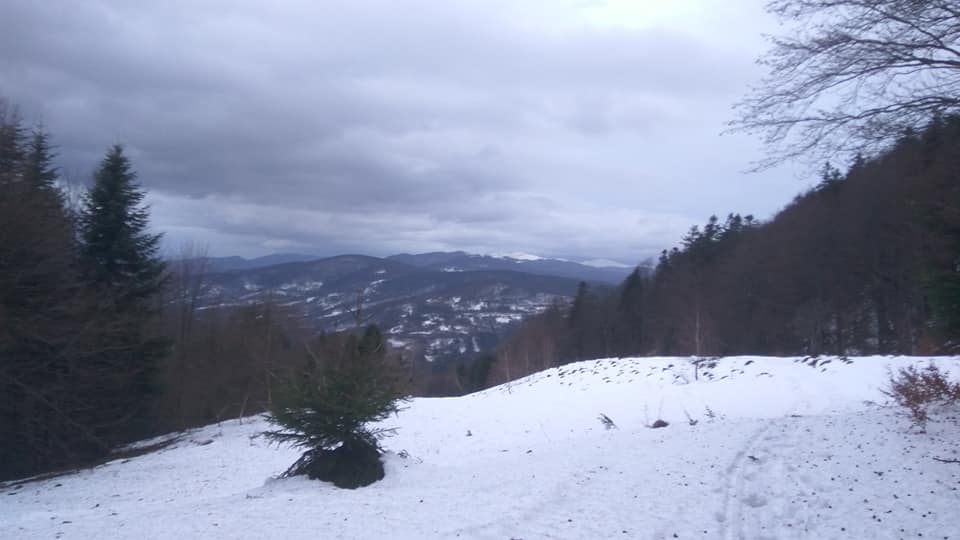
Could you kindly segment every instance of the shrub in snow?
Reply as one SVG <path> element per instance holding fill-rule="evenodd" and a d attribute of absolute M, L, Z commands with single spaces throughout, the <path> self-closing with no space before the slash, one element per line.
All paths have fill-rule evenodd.
<path fill-rule="evenodd" d="M 923 427 L 929 419 L 929 407 L 938 404 L 947 404 L 960 402 L 960 382 L 950 382 L 948 373 L 940 370 L 935 364 L 931 363 L 926 368 L 919 369 L 915 366 L 910 366 L 899 369 L 896 374 L 891 374 L 889 378 L 889 387 L 882 392 L 890 397 L 899 405 L 908 409 L 915 424 Z"/>
<path fill-rule="evenodd" d="M 658 428 L 662 428 L 666 427 L 670 424 L 669 423 L 661 419 L 657 419 L 650 427 L 655 429 Z"/>
<path fill-rule="evenodd" d="M 614 423 L 612 419 L 605 414 L 601 413 L 598 418 L 601 422 L 604 427 L 608 430 L 610 429 L 617 428 L 616 424 Z"/>
<path fill-rule="evenodd" d="M 269 407 L 272 422 L 279 429 L 268 431 L 264 434 L 274 442 L 291 444 L 305 449 L 304 454 L 285 472 L 283 476 L 306 475 L 313 479 L 329 481 L 342 488 L 355 488 L 371 484 L 384 476 L 379 439 L 393 430 L 372 425 L 399 411 L 399 403 L 405 398 L 398 363 L 388 356 L 382 334 L 371 324 L 361 335 L 329 336 L 323 339 L 333 340 L 333 347 L 326 341 L 323 354 L 310 353 L 307 364 L 303 369 L 278 378 L 273 400 Z"/>
<path fill-rule="evenodd" d="M 708 406 L 705 406 L 705 411 L 706 415 L 709 420 L 713 420 L 717 418 L 717 414 Z"/>

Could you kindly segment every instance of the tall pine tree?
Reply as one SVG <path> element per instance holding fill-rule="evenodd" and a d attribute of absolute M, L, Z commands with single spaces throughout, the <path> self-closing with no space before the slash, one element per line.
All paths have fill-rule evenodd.
<path fill-rule="evenodd" d="M 12 181 L 15 175 L 19 174 L 22 163 L 24 152 L 25 131 L 18 109 L 0 96 L 0 182 L 7 183 Z"/>
<path fill-rule="evenodd" d="M 99 294 L 101 311 L 110 317 L 110 323 L 104 327 L 102 336 L 111 351 L 106 358 L 118 375 L 112 380 L 117 390 L 98 405 L 106 410 L 124 408 L 130 411 L 128 418 L 132 431 L 126 435 L 138 435 L 156 390 L 156 365 L 167 354 L 168 342 L 152 335 L 152 323 L 159 310 L 159 296 L 165 284 L 165 264 L 158 255 L 161 235 L 148 232 L 149 212 L 143 201 L 145 194 L 137 182 L 129 160 L 120 145 L 114 145 L 95 171 L 94 184 L 84 199 L 79 218 L 81 244 L 80 257 L 85 279 Z"/>
<path fill-rule="evenodd" d="M 107 453 L 108 447 L 101 435 L 112 419 L 100 415 L 98 410 L 90 407 L 91 399 L 100 393 L 103 374 L 98 372 L 88 337 L 94 325 L 89 300 L 78 279 L 72 223 L 56 183 L 57 175 L 47 134 L 39 130 L 28 136 L 19 118 L 0 100 L 0 435 L 0 480 L 25 476 L 51 469 L 73 465 Z"/>
<path fill-rule="evenodd" d="M 617 305 L 617 326 L 618 334 L 617 345 L 619 354 L 627 356 L 643 354 L 642 348 L 644 336 L 644 322 L 643 318 L 644 302 L 644 282 L 645 278 L 637 266 L 622 284 Z"/>
<path fill-rule="evenodd" d="M 569 330 L 569 349 L 564 361 L 568 362 L 586 359 L 594 351 L 593 343 L 595 339 L 595 329 L 597 320 L 596 299 L 586 282 L 581 281 L 579 285 L 567 319 Z"/>
<path fill-rule="evenodd" d="M 94 175 L 94 185 L 84 199 L 79 222 L 82 242 L 81 254 L 86 274 L 91 283 L 109 293 L 109 297 L 120 310 L 151 311 L 156 296 L 163 287 L 165 266 L 158 254 L 161 235 L 148 232 L 149 212 L 143 204 L 144 192 L 138 184 L 129 160 L 120 145 L 114 145 L 100 164 Z"/>

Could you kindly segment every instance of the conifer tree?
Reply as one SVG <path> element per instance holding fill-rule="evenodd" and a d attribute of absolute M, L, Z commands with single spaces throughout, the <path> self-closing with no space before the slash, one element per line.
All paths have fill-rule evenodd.
<path fill-rule="evenodd" d="M 0 105 L 0 232 L 0 435 L 0 479 L 16 478 L 80 462 L 107 452 L 100 427 L 111 422 L 90 406 L 92 397 L 98 395 L 103 375 L 85 353 L 91 322 L 88 297 L 83 291 L 77 275 L 72 224 L 56 184 L 57 172 L 47 134 L 38 130 L 28 138 L 19 118 Z"/>
<path fill-rule="evenodd" d="M 25 131 L 18 109 L 0 96 L 0 176 L 0 181 L 7 183 L 11 182 L 16 174 L 20 172 L 24 153 Z"/>
<path fill-rule="evenodd" d="M 933 323 L 937 330 L 944 335 L 947 339 L 955 341 L 960 334 L 960 272 L 956 271 L 942 272 L 928 280 L 927 291 L 931 307 Z"/>
<path fill-rule="evenodd" d="M 620 333 L 618 346 L 622 355 L 634 355 L 642 353 L 642 346 L 644 335 L 643 306 L 644 298 L 644 277 L 638 267 L 628 276 L 622 285 L 617 305 L 617 319 Z"/>
<path fill-rule="evenodd" d="M 271 420 L 279 428 L 265 433 L 271 440 L 304 448 L 304 454 L 286 471 L 285 475 L 307 475 L 311 478 L 332 482 L 339 487 L 354 488 L 370 484 L 385 475 L 379 458 L 381 451 L 378 440 L 393 430 L 370 424 L 384 420 L 397 412 L 404 397 L 399 366 L 388 356 L 384 337 L 376 326 L 370 325 L 360 334 L 353 333 L 321 337 L 322 353 L 318 354 L 308 347 L 308 363 L 303 370 L 278 378 L 279 384 L 270 408 Z"/>
<path fill-rule="evenodd" d="M 578 286 L 576 294 L 567 319 L 569 327 L 570 355 L 569 361 L 583 360 L 588 356 L 593 310 L 593 300 L 589 285 L 585 282 L 581 281 Z"/>
<path fill-rule="evenodd" d="M 23 170 L 24 179 L 40 191 L 54 193 L 57 197 L 61 196 L 55 185 L 58 176 L 57 168 L 53 165 L 53 152 L 49 140 L 49 136 L 43 129 L 37 129 L 33 133 L 26 146 L 25 159 Z"/>
<path fill-rule="evenodd" d="M 169 342 L 151 335 L 150 325 L 159 310 L 159 296 L 165 284 L 165 265 L 158 255 L 161 235 L 148 232 L 149 211 L 142 203 L 145 193 L 136 181 L 136 177 L 121 145 L 114 145 L 94 173 L 94 184 L 84 198 L 79 217 L 80 247 L 80 260 L 85 281 L 98 294 L 100 311 L 109 321 L 101 327 L 101 338 L 108 346 L 105 353 L 100 355 L 104 370 L 113 374 L 106 384 L 112 387 L 96 405 L 103 410 L 128 411 L 126 421 L 131 431 L 120 436 L 124 438 L 143 434 L 137 431 L 146 417 L 151 398 L 158 392 L 156 381 L 157 365 L 167 352 Z"/>
<path fill-rule="evenodd" d="M 148 232 L 149 211 L 142 203 L 145 193 L 136 181 L 136 177 L 121 145 L 114 145 L 100 164 L 94 175 L 94 185 L 83 201 L 79 224 L 82 240 L 81 254 L 88 279 L 93 285 L 105 290 L 120 309 L 150 310 L 150 305 L 163 286 L 165 266 L 158 253 L 161 235 Z"/>

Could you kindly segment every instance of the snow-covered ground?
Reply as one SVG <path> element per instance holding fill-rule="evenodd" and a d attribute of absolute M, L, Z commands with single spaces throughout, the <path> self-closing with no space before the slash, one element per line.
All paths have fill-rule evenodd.
<path fill-rule="evenodd" d="M 267 426 L 263 420 L 251 418 L 192 431 L 164 450 L 73 474 L 35 482 L 0 484 L 0 538 L 126 538 L 323 539 L 346 538 L 481 538 L 486 539 L 593 538 L 823 539 L 960 538 L 960 465 L 933 459 L 960 459 L 960 422 L 944 412 L 921 434 L 881 394 L 888 370 L 927 359 L 889 357 L 804 359 L 733 357 L 701 371 L 697 380 L 687 358 L 615 359 L 584 362 L 542 372 L 516 382 L 462 398 L 415 400 L 392 422 L 400 432 L 386 441 L 387 478 L 370 487 L 350 492 L 304 478 L 274 479 L 298 456 L 294 450 L 272 446 L 256 435 Z M 936 358 L 935 362 L 960 376 L 960 358 Z M 659 418 L 671 424 L 662 430 L 645 427 Z M 606 430 L 599 415 L 607 415 L 618 427 Z"/>

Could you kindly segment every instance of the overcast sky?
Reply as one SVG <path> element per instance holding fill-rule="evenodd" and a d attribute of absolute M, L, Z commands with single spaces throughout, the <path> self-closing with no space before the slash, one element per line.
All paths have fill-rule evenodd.
<path fill-rule="evenodd" d="M 778 30 L 758 0 L 285 0 L 281 1 L 209 0 L 3 0 L 0 4 L 0 94 L 19 105 L 27 120 L 43 122 L 55 139 L 63 172 L 73 181 L 86 180 L 109 144 L 123 142 L 149 195 L 154 227 L 164 232 L 170 251 L 190 240 L 209 247 L 211 254 L 252 256 L 275 252 L 386 254 L 454 249 L 610 258 L 633 263 L 674 244 L 689 226 L 732 211 L 768 217 L 810 183 L 785 167 L 751 175 L 741 172 L 761 153 L 758 139 L 720 134 L 734 104 L 764 73 L 753 62 L 766 49 L 761 34 Z"/>

